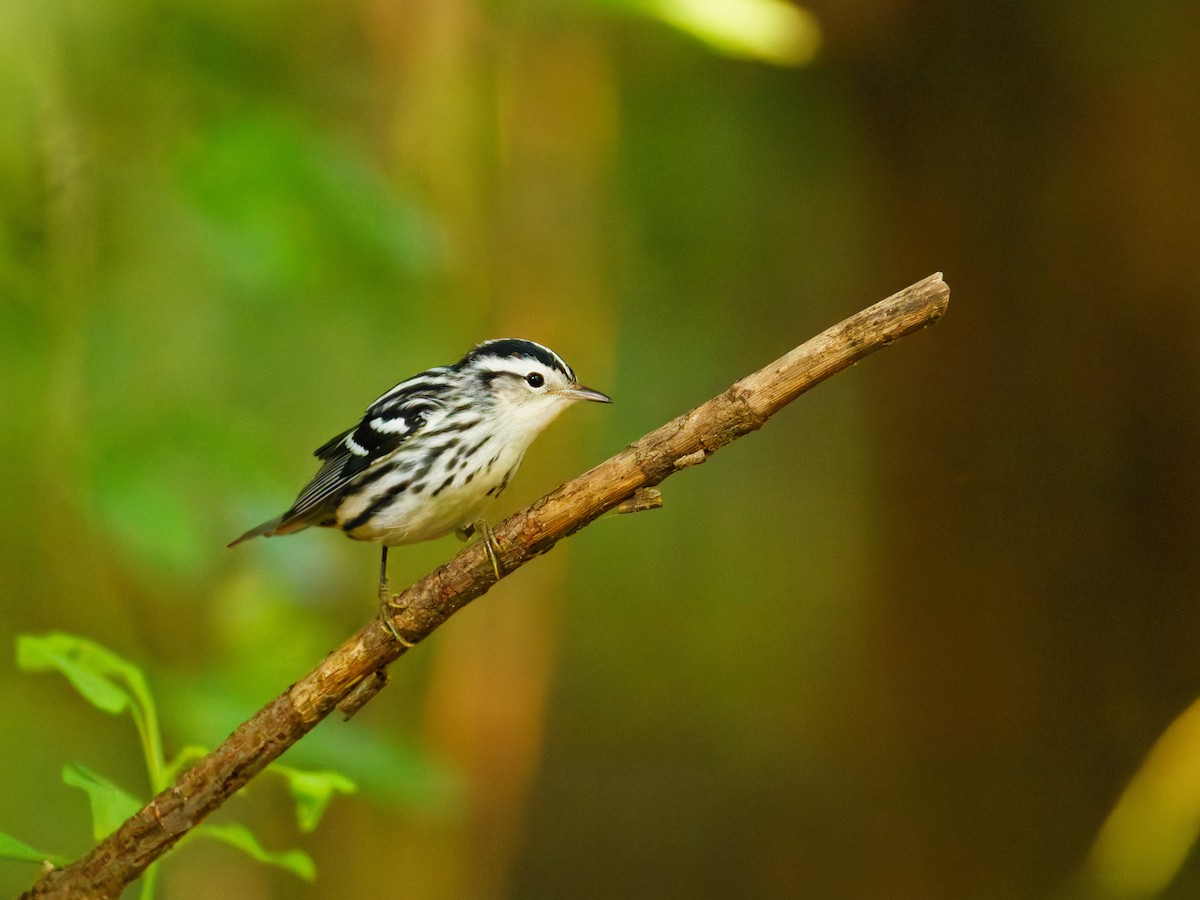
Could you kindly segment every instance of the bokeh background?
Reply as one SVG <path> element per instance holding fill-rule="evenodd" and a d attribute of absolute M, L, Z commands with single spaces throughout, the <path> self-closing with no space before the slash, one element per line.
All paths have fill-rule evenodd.
<path fill-rule="evenodd" d="M 98 640 L 143 667 L 162 708 L 168 749 L 218 742 L 373 613 L 376 549 L 322 531 L 225 550 L 228 539 L 285 507 L 314 469 L 309 453 L 394 382 L 491 336 L 522 335 L 553 346 L 616 405 L 572 410 L 538 441 L 497 513 L 513 510 L 857 309 L 941 269 L 954 292 L 946 319 L 819 387 L 756 434 L 666 483 L 663 510 L 599 522 L 473 604 L 393 669 L 393 685 L 350 724 L 328 720 L 283 761 L 342 772 L 357 783 L 312 834 L 299 834 L 279 785 L 264 777 L 218 815 L 250 824 L 269 848 L 303 847 L 318 864 L 315 884 L 202 840 L 172 852 L 161 865 L 157 896 L 172 898 L 786 898 L 1197 897 L 1200 866 L 1189 854 L 1200 817 L 1200 730 L 1185 713 L 1200 694 L 1200 7 L 1187 0 L 1094 4 L 867 0 L 799 6 L 756 0 L 368 0 L 309 2 L 2 0 L 0 13 L 0 622 L 5 638 L 62 629 Z M 86 798 L 58 780 L 63 763 L 78 759 L 145 797 L 146 779 L 131 724 L 88 707 L 59 677 L 24 673 L 0 653 L 0 830 L 70 857 L 91 847 Z M 459 549 L 453 538 L 393 553 L 393 581 L 412 580 Z M 0 862 L 0 889 L 11 896 L 34 881 L 35 865 Z"/>

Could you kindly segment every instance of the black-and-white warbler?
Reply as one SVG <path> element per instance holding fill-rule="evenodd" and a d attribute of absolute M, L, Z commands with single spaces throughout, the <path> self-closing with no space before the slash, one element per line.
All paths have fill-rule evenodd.
<path fill-rule="evenodd" d="M 323 464 L 287 512 L 246 532 L 228 546 L 259 536 L 285 535 L 313 526 L 337 528 L 356 540 L 381 542 L 380 597 L 388 603 L 386 572 L 388 547 L 424 541 L 456 532 L 464 539 L 479 531 L 498 578 L 499 570 L 490 529 L 481 517 L 485 507 L 505 489 L 534 438 L 571 403 L 580 400 L 611 402 L 608 396 L 579 384 L 572 369 L 554 351 L 528 340 L 498 339 L 479 344 L 454 365 L 429 369 L 393 387 L 369 406 L 358 424 L 321 445 L 314 454 Z"/>

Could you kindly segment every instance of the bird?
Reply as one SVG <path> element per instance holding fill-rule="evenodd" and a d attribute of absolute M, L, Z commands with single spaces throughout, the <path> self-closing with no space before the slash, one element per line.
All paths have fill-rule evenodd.
<path fill-rule="evenodd" d="M 313 526 L 337 529 L 353 539 L 381 543 L 379 598 L 384 612 L 393 605 L 387 582 L 388 548 L 439 538 L 454 531 L 463 541 L 478 533 L 498 581 L 500 570 L 494 538 L 483 512 L 509 485 L 532 441 L 567 407 L 578 401 L 612 403 L 609 396 L 580 384 L 572 368 L 553 350 L 529 340 L 503 337 L 479 343 L 454 364 L 427 369 L 397 384 L 370 404 L 358 424 L 336 435 L 313 451 L 321 466 L 287 511 L 245 532 L 227 546 L 232 547 L 253 538 L 288 535 Z M 386 614 L 382 617 L 396 638 L 406 645 Z"/>

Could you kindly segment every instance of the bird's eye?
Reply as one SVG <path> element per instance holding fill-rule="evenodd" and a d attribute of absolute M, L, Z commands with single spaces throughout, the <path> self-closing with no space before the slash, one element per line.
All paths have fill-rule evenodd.
<path fill-rule="evenodd" d="M 532 372 L 527 375 L 525 380 L 531 387 L 536 388 L 543 386 L 544 382 L 544 378 L 539 372 Z"/>

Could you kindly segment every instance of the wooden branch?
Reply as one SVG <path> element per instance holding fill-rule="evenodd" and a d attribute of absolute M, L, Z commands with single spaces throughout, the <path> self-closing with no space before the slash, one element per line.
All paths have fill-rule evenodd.
<path fill-rule="evenodd" d="M 655 506 L 655 494 L 646 491 L 679 469 L 700 464 L 724 445 L 761 427 L 775 413 L 811 387 L 897 339 L 935 323 L 947 309 L 950 291 L 938 273 L 839 323 L 700 406 L 644 436 L 613 457 L 508 518 L 494 529 L 503 572 L 506 576 L 611 509 L 634 510 Z M 78 897 L 115 898 L 156 859 L 330 713 L 365 678 L 371 686 L 358 706 L 383 685 L 382 671 L 409 649 L 394 639 L 381 620 L 374 619 L 332 652 L 319 666 L 254 715 L 221 744 L 84 857 L 60 869 L 47 871 L 23 897 Z M 393 624 L 412 645 L 424 639 L 452 614 L 487 591 L 496 580 L 482 547 L 476 542 L 398 596 Z"/>

